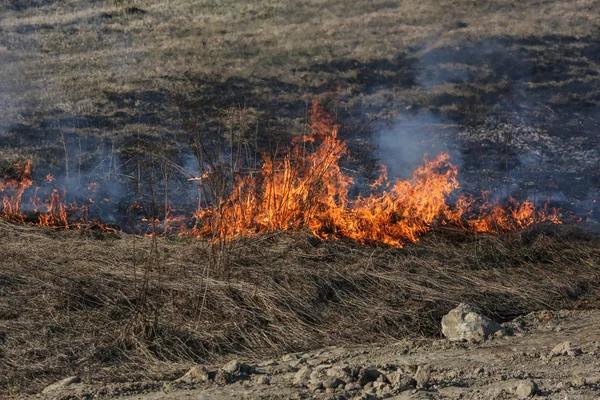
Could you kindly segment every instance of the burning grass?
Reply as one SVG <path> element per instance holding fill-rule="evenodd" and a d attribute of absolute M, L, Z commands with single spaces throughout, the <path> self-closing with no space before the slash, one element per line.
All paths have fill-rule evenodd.
<path fill-rule="evenodd" d="M 296 138 L 291 147 L 278 157 L 263 154 L 263 164 L 258 172 L 246 171 L 241 167 L 229 177 L 224 177 L 222 165 L 200 163 L 204 176 L 191 180 L 199 182 L 199 194 L 204 198 L 192 218 L 184 215 L 173 215 L 170 205 L 165 204 L 165 216 L 162 222 L 154 217 L 142 221 L 152 221 L 152 234 L 156 233 L 156 224 L 162 224 L 164 234 L 173 226 L 179 226 L 179 235 L 192 235 L 215 241 L 229 241 L 240 237 L 278 231 L 290 231 L 307 229 L 317 237 L 324 239 L 348 238 L 360 243 L 401 247 L 408 242 L 415 242 L 435 225 L 448 225 L 478 232 L 501 233 L 525 228 L 537 222 L 561 223 L 557 209 L 537 209 L 531 201 L 518 202 L 511 198 L 506 206 L 485 202 L 479 204 L 471 198 L 455 195 L 455 202 L 450 204 L 450 197 L 459 186 L 457 168 L 450 163 L 448 154 L 442 153 L 430 161 L 426 156 L 424 164 L 414 171 L 412 179 L 388 181 L 384 165 L 378 179 L 371 184 L 367 193 L 354 197 L 350 195 L 353 178 L 342 171 L 342 160 L 349 155 L 346 143 L 338 137 L 338 127 L 316 102 L 312 106 L 310 132 Z M 41 204 L 36 187 L 35 195 L 29 200 L 31 212 L 37 216 L 37 225 L 70 229 L 69 214 L 77 216 L 75 227 L 89 227 L 88 209 L 92 203 L 79 207 L 74 202 L 66 206 L 65 195 L 54 189 L 45 202 Z M 25 215 L 21 212 L 23 193 L 33 184 L 30 162 L 22 166 L 15 166 L 17 176 L 0 182 L 0 189 L 3 199 L 0 215 L 9 220 L 24 223 Z"/>
<path fill-rule="evenodd" d="M 333 344 L 365 343 L 393 338 L 438 335 L 440 317 L 461 300 L 477 304 L 489 316 L 503 320 L 532 310 L 569 308 L 580 298 L 592 298 L 600 287 L 600 238 L 577 227 L 544 224 L 516 233 L 498 236 L 441 227 L 402 249 L 365 247 L 350 240 L 320 240 L 307 231 L 265 233 L 214 245 L 196 239 L 105 234 L 91 236 L 89 231 L 56 231 L 0 222 L 0 370 L 0 393 L 4 395 L 36 391 L 58 379 L 78 372 L 95 381 L 170 379 L 193 362 L 218 362 L 221 356 L 234 353 L 249 357 L 308 349 Z"/>

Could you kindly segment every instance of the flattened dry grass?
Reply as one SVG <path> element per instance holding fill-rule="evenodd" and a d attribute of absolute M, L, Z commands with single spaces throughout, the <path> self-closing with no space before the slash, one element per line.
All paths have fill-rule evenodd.
<path fill-rule="evenodd" d="M 582 298 L 592 299 L 600 287 L 600 240 L 598 234 L 567 226 L 539 226 L 520 233 L 502 237 L 475 235 L 442 229 L 403 249 L 374 249 L 343 241 L 321 241 L 305 233 L 277 233 L 242 239 L 221 248 L 193 239 L 108 236 L 91 232 L 56 232 L 0 222 L 0 370 L 0 394 L 31 393 L 60 378 L 77 373 L 97 382 L 148 378 L 171 379 L 191 362 L 212 363 L 231 353 L 251 358 L 335 344 L 365 343 L 407 337 L 440 336 L 440 317 L 459 302 L 466 301 L 476 305 L 488 316 L 502 320 L 535 310 L 569 308 Z"/>

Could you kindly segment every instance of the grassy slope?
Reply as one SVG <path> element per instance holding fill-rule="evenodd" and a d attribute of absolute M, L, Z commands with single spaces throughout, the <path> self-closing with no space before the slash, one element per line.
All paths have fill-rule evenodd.
<path fill-rule="evenodd" d="M 440 231 L 405 249 L 370 249 L 347 242 L 323 242 L 304 234 L 273 234 L 242 240 L 220 249 L 196 240 L 174 240 L 94 235 L 90 232 L 60 232 L 0 223 L 0 370 L 0 394 L 36 391 L 55 380 L 78 372 L 94 382 L 134 379 L 170 379 L 192 362 L 209 363 L 226 354 L 239 353 L 244 357 L 281 353 L 341 343 L 363 343 L 393 338 L 439 335 L 441 316 L 462 300 L 476 304 L 489 316 L 501 320 L 534 310 L 572 307 L 581 298 L 593 298 L 600 287 L 600 246 L 597 235 L 561 226 L 542 227 L 502 238 Z"/>

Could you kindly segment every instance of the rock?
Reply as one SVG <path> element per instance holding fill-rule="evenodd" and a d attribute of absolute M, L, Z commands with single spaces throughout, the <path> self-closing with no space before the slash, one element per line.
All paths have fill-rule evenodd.
<path fill-rule="evenodd" d="M 378 397 L 376 397 L 369 393 L 363 393 L 360 397 L 354 398 L 357 400 L 374 400 Z"/>
<path fill-rule="evenodd" d="M 381 381 L 378 381 L 374 382 L 373 386 L 377 391 L 381 390 L 385 388 L 390 388 L 390 386 L 388 383 Z"/>
<path fill-rule="evenodd" d="M 550 357 L 561 356 L 575 356 L 581 354 L 581 349 L 572 346 L 570 342 L 566 341 L 561 343 L 557 345 L 552 349 L 550 353 Z"/>
<path fill-rule="evenodd" d="M 351 372 L 349 368 L 347 367 L 335 366 L 325 371 L 326 375 L 330 377 L 334 377 L 345 383 L 353 382 L 354 378 L 351 376 Z"/>
<path fill-rule="evenodd" d="M 296 373 L 293 379 L 293 383 L 294 385 L 303 386 L 307 385 L 309 381 L 310 377 L 312 373 L 312 368 L 308 367 L 309 366 L 304 366 Z"/>
<path fill-rule="evenodd" d="M 224 370 L 218 370 L 216 374 L 214 380 L 215 384 L 226 385 L 234 382 L 234 376 L 230 373 Z"/>
<path fill-rule="evenodd" d="M 209 382 L 209 371 L 205 367 L 201 366 L 194 366 L 188 370 L 184 375 L 176 380 L 176 382 Z"/>
<path fill-rule="evenodd" d="M 254 382 L 261 385 L 269 385 L 270 383 L 270 379 L 265 375 L 258 375 L 254 377 Z"/>
<path fill-rule="evenodd" d="M 231 361 L 224 365 L 222 368 L 223 371 L 233 374 L 239 371 L 241 367 L 241 363 L 237 360 L 231 360 Z"/>
<path fill-rule="evenodd" d="M 496 332 L 502 329 L 500 325 L 486 317 L 477 313 L 473 307 L 462 302 L 459 306 L 452 310 L 442 318 L 442 332 L 450 341 L 479 341 L 487 339 Z"/>
<path fill-rule="evenodd" d="M 286 362 L 293 361 L 298 359 L 298 356 L 295 354 L 284 354 L 280 359 L 281 361 Z"/>
<path fill-rule="evenodd" d="M 292 368 L 295 369 L 299 368 L 300 366 L 306 362 L 306 360 L 301 358 L 301 359 L 291 361 L 287 362 L 287 365 Z"/>
<path fill-rule="evenodd" d="M 324 388 L 327 389 L 334 389 L 338 387 L 339 385 L 344 383 L 337 378 L 333 377 L 326 377 L 321 383 Z"/>
<path fill-rule="evenodd" d="M 600 377 L 596 376 L 592 377 L 585 377 L 586 386 L 587 385 L 598 385 L 600 382 Z"/>
<path fill-rule="evenodd" d="M 507 331 L 503 328 L 495 332 L 493 336 L 497 339 L 501 339 L 507 336 Z"/>
<path fill-rule="evenodd" d="M 73 376 L 64 379 L 48 386 L 44 390 L 43 388 L 42 394 L 49 394 L 53 392 L 67 389 L 72 385 L 81 383 L 81 378 L 78 376 Z"/>
<path fill-rule="evenodd" d="M 586 385 L 587 381 L 585 377 L 580 376 L 576 376 L 571 380 L 571 384 L 576 387 L 582 387 Z"/>
<path fill-rule="evenodd" d="M 518 384 L 515 390 L 515 393 L 518 397 L 523 399 L 528 398 L 533 396 L 537 391 L 538 390 L 537 385 L 534 381 L 530 380 L 527 380 L 522 382 Z"/>
<path fill-rule="evenodd" d="M 272 360 L 267 360 L 258 364 L 259 367 L 264 367 L 275 366 L 279 365 L 279 362 L 276 360 L 270 359 Z"/>
<path fill-rule="evenodd" d="M 407 390 L 414 389 L 417 385 L 415 379 L 411 376 L 404 373 L 400 371 L 394 371 L 386 375 L 388 380 L 394 388 L 402 391 Z"/>
<path fill-rule="evenodd" d="M 416 381 L 416 387 L 419 389 L 425 389 L 429 387 L 429 382 L 431 378 L 431 367 L 428 365 L 422 365 L 418 367 L 416 372 L 414 376 L 414 380 Z"/>
<path fill-rule="evenodd" d="M 377 380 L 377 379 L 381 374 L 382 373 L 375 369 L 366 368 L 362 368 L 359 372 L 358 375 L 357 382 L 360 386 L 364 386 L 371 382 L 373 382 Z"/>

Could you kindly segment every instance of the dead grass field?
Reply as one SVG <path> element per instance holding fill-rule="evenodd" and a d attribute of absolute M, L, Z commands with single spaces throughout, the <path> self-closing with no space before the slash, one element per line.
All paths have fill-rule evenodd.
<path fill-rule="evenodd" d="M 455 126 L 442 136 L 464 158 L 461 172 L 478 184 L 489 171 L 501 183 L 510 154 L 511 176 L 522 176 L 521 187 L 545 186 L 544 193 L 568 191 L 581 203 L 600 190 L 600 107 L 600 0 L 557 1 L 375 0 L 370 1 L 196 0 L 8 0 L 0 3 L 0 176 L 14 162 L 33 159 L 35 176 L 78 174 L 128 196 L 133 191 L 142 159 L 149 169 L 166 159 L 179 168 L 189 160 L 191 132 L 235 132 L 240 141 L 260 132 L 255 151 L 284 143 L 304 128 L 311 99 L 318 98 L 341 125 L 355 159 L 365 164 L 378 157 L 371 142 L 374 122 L 384 125 L 404 116 L 430 112 L 440 123 Z M 487 315 L 502 320 L 535 310 L 598 305 L 600 245 L 593 225 L 539 227 L 500 237 L 439 229 L 416 244 L 400 249 L 372 249 L 345 241 L 322 242 L 305 233 L 276 233 L 237 241 L 222 248 L 188 238 L 145 238 L 124 234 L 112 236 L 92 231 L 64 232 L 0 223 L 0 397 L 36 393 L 46 385 L 76 372 L 93 381 L 133 380 L 176 377 L 192 363 L 213 362 L 232 352 L 256 357 L 343 343 L 363 343 L 393 338 L 439 335 L 439 318 L 461 300 L 477 304 Z M 539 172 L 521 159 L 534 150 L 544 153 L 544 171 Z M 509 131 L 519 133 L 509 149 L 501 139 Z M 171 187 L 173 197 L 185 195 Z"/>
<path fill-rule="evenodd" d="M 485 313 L 501 321 L 535 310 L 595 306 L 600 285 L 600 248 L 597 234 L 569 227 L 544 226 L 503 237 L 439 231 L 404 249 L 369 249 L 347 241 L 321 241 L 303 233 L 290 235 L 279 233 L 241 240 L 219 249 L 197 240 L 156 239 L 77 232 L 62 232 L 0 223 L 0 363 L 3 373 L 0 379 L 1 396 L 36 392 L 56 380 L 77 373 L 94 382 L 109 382 L 174 378 L 192 363 L 213 363 L 231 353 L 248 357 L 273 355 L 336 344 L 362 344 L 393 339 L 440 335 L 439 318 L 459 302 L 466 301 L 479 305 Z"/>
<path fill-rule="evenodd" d="M 258 122 L 261 133 L 285 136 L 298 131 L 304 122 L 307 98 L 321 97 L 331 102 L 331 111 L 352 127 L 367 120 L 384 108 L 395 116 L 409 105 L 412 111 L 432 110 L 459 122 L 493 112 L 522 112 L 532 115 L 560 115 L 560 125 L 592 126 L 596 122 L 600 81 L 598 1 L 499 1 L 487 2 L 457 1 L 270 1 L 58 1 L 9 0 L 0 5 L 0 159 L 7 163 L 28 156 L 49 169 L 62 170 L 65 154 L 62 134 L 72 161 L 77 158 L 83 138 L 83 165 L 90 170 L 116 149 L 125 158 L 134 136 L 155 140 L 157 136 L 181 146 L 182 125 L 181 104 L 208 130 L 227 123 L 228 116 L 241 113 L 251 128 Z"/>

